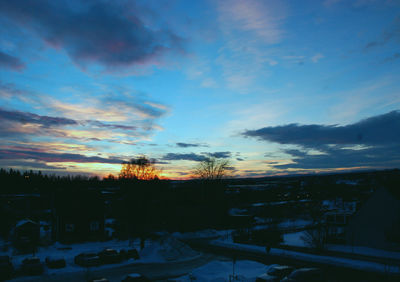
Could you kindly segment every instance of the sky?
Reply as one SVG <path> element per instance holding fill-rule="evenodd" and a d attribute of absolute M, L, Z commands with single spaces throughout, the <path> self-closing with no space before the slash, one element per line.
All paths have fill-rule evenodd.
<path fill-rule="evenodd" d="M 400 1 L 392 0 L 259 1 L 255 0 L 131 1 L 50 1 L 34 0 L 0 1 L 0 167 L 24 170 L 38 170 L 51 174 L 118 175 L 122 162 L 144 154 L 153 160 L 165 178 L 188 179 L 198 163 L 209 157 L 230 159 L 230 176 L 243 177 L 396 168 L 400 166 Z"/>

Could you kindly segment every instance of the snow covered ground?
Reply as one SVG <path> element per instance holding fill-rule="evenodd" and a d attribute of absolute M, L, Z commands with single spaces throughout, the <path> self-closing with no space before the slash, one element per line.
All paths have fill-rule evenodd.
<path fill-rule="evenodd" d="M 275 248 L 272 248 L 269 253 L 271 255 L 277 256 L 314 263 L 343 267 L 360 270 L 377 272 L 384 273 L 400 274 L 400 266 L 360 260 L 337 257 L 311 254 Z M 265 247 L 250 245 L 234 243 L 230 243 L 216 240 L 209 243 L 218 247 L 223 247 L 240 251 L 251 252 L 259 254 L 266 254 Z"/>
<path fill-rule="evenodd" d="M 298 231 L 300 232 L 288 233 L 283 234 L 283 245 L 293 246 L 304 247 L 308 247 L 308 246 L 304 241 L 301 236 L 305 236 L 305 232 L 307 231 Z"/>
<path fill-rule="evenodd" d="M 192 281 L 195 279 L 199 281 L 222 282 L 229 281 L 229 277 L 233 275 L 233 269 L 234 271 L 234 275 L 237 275 L 237 281 L 255 281 L 258 276 L 265 273 L 268 269 L 268 266 L 257 262 L 246 260 L 239 260 L 234 265 L 232 261 L 213 261 L 200 267 L 195 269 L 188 275 L 175 279 L 175 281 L 180 282 Z"/>
<path fill-rule="evenodd" d="M 349 253 L 380 258 L 395 259 L 400 260 L 400 252 L 387 251 L 385 250 L 371 248 L 360 246 L 341 245 L 333 244 L 328 244 L 324 246 L 327 251 L 333 251 L 345 253 Z M 306 244 L 302 238 L 305 234 L 306 231 L 299 231 L 301 232 L 288 233 L 283 235 L 283 245 L 293 246 L 300 247 L 311 247 Z"/>
<path fill-rule="evenodd" d="M 124 249 L 135 248 L 139 250 L 140 241 L 137 239 L 130 242 L 128 240 L 124 241 L 115 240 L 103 242 L 89 242 L 77 244 L 64 244 L 56 243 L 47 247 L 40 247 L 35 254 L 44 264 L 46 257 L 59 258 L 64 258 L 66 262 L 66 267 L 59 269 L 52 269 L 46 268 L 45 274 L 54 274 L 78 272 L 86 269 L 74 263 L 74 257 L 81 253 L 97 253 L 107 248 L 110 248 L 118 251 Z M 157 263 L 176 262 L 195 259 L 201 254 L 193 250 L 190 247 L 173 237 L 169 236 L 159 240 L 147 241 L 144 249 L 139 252 L 140 260 L 129 259 L 118 264 L 111 264 L 94 267 L 91 269 L 106 269 L 130 264 Z M 25 254 L 19 255 L 13 254 L 13 249 L 4 252 L 0 252 L 0 255 L 10 255 L 14 268 L 18 269 L 22 264 L 23 260 L 28 257 L 32 257 L 32 254 Z"/>

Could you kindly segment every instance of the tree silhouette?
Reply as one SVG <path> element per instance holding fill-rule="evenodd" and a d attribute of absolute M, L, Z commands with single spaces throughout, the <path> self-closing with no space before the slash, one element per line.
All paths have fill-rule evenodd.
<path fill-rule="evenodd" d="M 153 180 L 159 178 L 159 172 L 155 166 L 154 162 L 152 161 L 144 155 L 135 159 L 131 159 L 130 161 L 122 163 L 122 167 L 119 176 L 120 179 L 127 179 L 148 180 Z"/>
<path fill-rule="evenodd" d="M 214 157 L 210 157 L 203 161 L 198 164 L 194 171 L 194 175 L 198 178 L 202 179 L 203 180 L 220 180 L 225 176 L 226 176 L 228 171 L 230 168 L 230 161 L 227 159 L 219 159 Z"/>

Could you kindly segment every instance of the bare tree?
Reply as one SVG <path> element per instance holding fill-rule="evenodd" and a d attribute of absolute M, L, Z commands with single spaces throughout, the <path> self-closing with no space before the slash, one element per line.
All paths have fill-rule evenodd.
<path fill-rule="evenodd" d="M 219 159 L 214 157 L 210 157 L 203 161 L 198 164 L 194 171 L 194 175 L 199 178 L 205 180 L 219 180 L 226 176 L 228 172 L 230 169 L 230 161 L 227 159 Z"/>
<path fill-rule="evenodd" d="M 159 178 L 159 170 L 155 166 L 154 162 L 150 160 L 150 159 L 143 155 L 135 159 L 132 159 L 128 162 L 122 163 L 122 167 L 119 176 L 122 179 L 128 179 L 149 180 L 153 180 Z"/>

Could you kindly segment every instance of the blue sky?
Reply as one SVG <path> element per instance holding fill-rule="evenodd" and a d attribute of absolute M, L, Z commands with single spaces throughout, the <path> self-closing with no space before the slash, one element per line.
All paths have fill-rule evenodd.
<path fill-rule="evenodd" d="M 118 174 L 121 161 L 143 154 L 155 159 L 164 176 L 172 178 L 188 178 L 198 161 L 210 156 L 230 158 L 234 176 L 257 176 L 400 167 L 400 82 L 400 2 L 367 0 L 285 1 L 228 0 L 222 1 L 1 1 L 0 7 L 0 167 L 41 170 L 48 173 Z"/>

